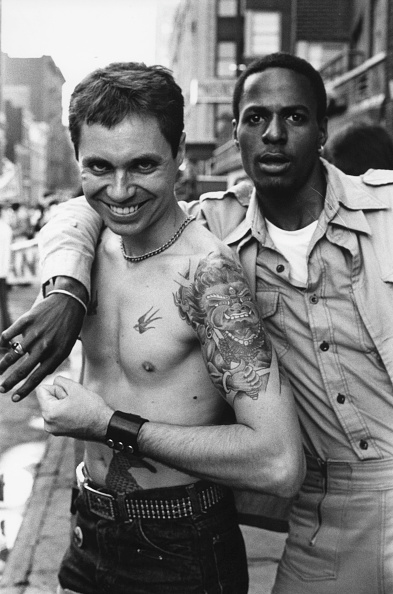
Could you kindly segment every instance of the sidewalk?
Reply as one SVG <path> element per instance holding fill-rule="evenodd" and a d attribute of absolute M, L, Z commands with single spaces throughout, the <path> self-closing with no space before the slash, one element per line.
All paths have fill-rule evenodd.
<path fill-rule="evenodd" d="M 43 458 L 38 466 L 32 492 L 26 507 L 25 515 L 14 546 L 8 558 L 0 585 L 0 593 L 9 594 L 55 594 L 57 585 L 57 570 L 69 540 L 70 530 L 70 492 L 74 476 L 74 442 L 71 438 L 49 436 Z M 250 577 L 250 585 L 249 594 L 270 594 L 276 572 L 277 564 L 282 552 L 286 535 L 244 526 L 242 528 L 246 544 Z M 14 301 L 13 306 L 15 314 L 19 315 L 31 306 L 27 294 L 32 292 L 21 289 L 18 293 L 23 305 L 19 300 L 19 307 Z M 70 376 L 78 377 L 80 352 L 77 345 L 71 356 Z"/>

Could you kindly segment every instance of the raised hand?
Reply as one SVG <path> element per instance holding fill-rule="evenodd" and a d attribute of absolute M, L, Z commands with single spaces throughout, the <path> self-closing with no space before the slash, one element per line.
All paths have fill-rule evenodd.
<path fill-rule="evenodd" d="M 0 392 L 8 392 L 23 380 L 26 380 L 12 396 L 12 400 L 16 402 L 24 398 L 37 387 L 48 374 L 53 373 L 70 353 L 77 339 L 81 329 L 85 313 L 83 307 L 74 299 L 66 295 L 57 293 L 51 295 L 36 304 L 7 329 L 1 335 L 0 345 L 10 349 L 0 361 L 0 375 L 8 369 L 12 371 L 4 378 L 0 378 Z"/>

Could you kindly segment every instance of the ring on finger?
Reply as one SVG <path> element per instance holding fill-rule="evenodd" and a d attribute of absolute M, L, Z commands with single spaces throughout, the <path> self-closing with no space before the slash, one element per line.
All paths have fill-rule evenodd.
<path fill-rule="evenodd" d="M 13 342 L 12 344 L 11 342 L 11 347 L 15 353 L 19 356 L 23 356 L 25 353 L 25 351 L 22 345 L 18 342 Z"/>

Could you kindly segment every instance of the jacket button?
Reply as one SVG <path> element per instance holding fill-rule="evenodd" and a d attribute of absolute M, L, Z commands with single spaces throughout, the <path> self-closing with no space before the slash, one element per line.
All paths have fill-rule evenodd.
<path fill-rule="evenodd" d="M 329 350 L 330 346 L 326 341 L 323 341 L 320 345 L 320 347 L 319 347 L 321 351 L 325 351 L 324 352 Z"/>
<path fill-rule="evenodd" d="M 314 295 L 310 296 L 309 300 L 311 304 L 317 304 L 319 301 L 319 299 L 317 295 L 316 294 L 312 294 Z"/>
<path fill-rule="evenodd" d="M 368 442 L 365 440 L 361 440 L 359 444 L 361 449 L 363 450 L 367 450 L 368 448 Z"/>
<path fill-rule="evenodd" d="M 284 265 L 280 264 L 278 266 L 277 264 L 276 271 L 279 273 L 283 272 L 285 269 Z"/>
<path fill-rule="evenodd" d="M 340 404 L 343 404 L 344 403 L 346 398 L 345 399 L 345 395 L 341 394 L 338 394 L 337 398 L 337 402 Z"/>

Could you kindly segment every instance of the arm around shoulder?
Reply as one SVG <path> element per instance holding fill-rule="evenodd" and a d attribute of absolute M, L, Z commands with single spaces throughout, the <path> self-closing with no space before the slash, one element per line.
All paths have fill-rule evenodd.
<path fill-rule="evenodd" d="M 85 286 L 89 292 L 90 286 L 90 270 L 94 258 L 96 245 L 102 225 L 102 220 L 90 206 L 82 195 L 81 197 L 71 199 L 59 205 L 54 215 L 41 230 L 39 236 L 39 244 L 43 285 L 52 278 L 59 276 L 74 278 Z"/>

